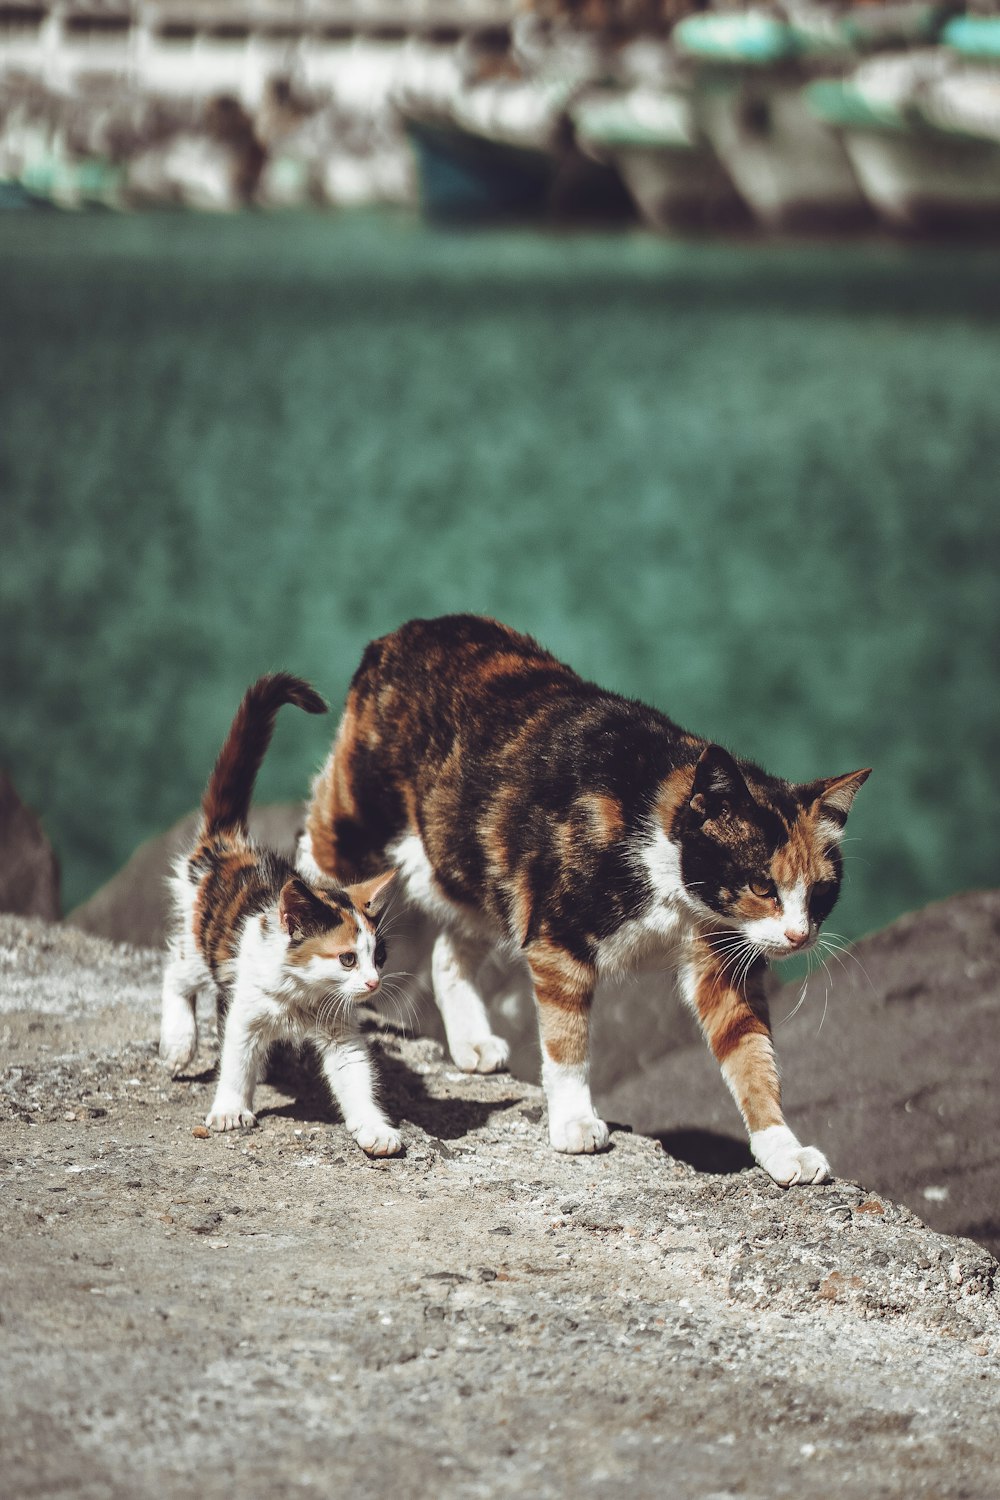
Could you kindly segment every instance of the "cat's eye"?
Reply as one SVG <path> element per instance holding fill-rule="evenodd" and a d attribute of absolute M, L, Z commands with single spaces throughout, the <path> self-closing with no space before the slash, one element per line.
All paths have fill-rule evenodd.
<path fill-rule="evenodd" d="M 748 883 L 748 887 L 753 895 L 763 898 L 773 898 L 776 894 L 776 887 L 775 882 L 769 879 L 763 878 L 752 880 Z"/>
<path fill-rule="evenodd" d="M 342 966 L 346 969 L 351 969 L 355 967 L 357 963 L 357 956 L 352 952 L 346 952 L 340 955 L 340 961 Z"/>
<path fill-rule="evenodd" d="M 382 941 L 376 944 L 374 955 L 374 960 L 376 968 L 381 968 L 386 963 L 386 946 Z"/>
<path fill-rule="evenodd" d="M 819 881 L 812 888 L 809 898 L 809 905 L 810 913 L 818 920 L 822 920 L 828 913 L 836 901 L 837 885 L 835 881 Z"/>

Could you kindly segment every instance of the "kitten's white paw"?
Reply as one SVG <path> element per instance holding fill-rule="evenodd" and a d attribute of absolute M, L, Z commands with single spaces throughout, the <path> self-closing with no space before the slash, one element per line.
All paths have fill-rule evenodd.
<path fill-rule="evenodd" d="M 403 1148 L 402 1139 L 398 1132 L 386 1122 L 380 1120 L 364 1122 L 351 1128 L 351 1133 L 360 1148 L 368 1155 L 381 1157 L 399 1154 Z"/>
<path fill-rule="evenodd" d="M 610 1134 L 607 1125 L 597 1117 L 592 1115 L 563 1121 L 550 1120 L 549 1129 L 550 1141 L 555 1150 L 569 1154 L 591 1154 L 606 1149 L 609 1143 Z"/>
<path fill-rule="evenodd" d="M 255 1127 L 257 1123 L 256 1116 L 248 1109 L 237 1104 L 229 1107 L 215 1105 L 210 1113 L 206 1116 L 205 1123 L 208 1128 L 220 1132 Z"/>
<path fill-rule="evenodd" d="M 453 1052 L 453 1061 L 464 1072 L 486 1074 L 507 1070 L 509 1055 L 509 1044 L 500 1037 L 492 1035 L 480 1041 L 457 1044 Z"/>
<path fill-rule="evenodd" d="M 776 1126 L 751 1134 L 751 1152 L 757 1161 L 779 1185 L 786 1187 L 797 1184 L 806 1185 L 824 1182 L 832 1176 L 830 1165 L 824 1155 L 816 1148 L 802 1146 L 788 1127 Z"/>

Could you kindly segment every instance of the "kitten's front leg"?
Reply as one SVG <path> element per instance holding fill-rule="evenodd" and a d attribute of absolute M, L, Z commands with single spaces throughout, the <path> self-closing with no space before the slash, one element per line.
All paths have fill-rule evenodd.
<path fill-rule="evenodd" d="M 317 1043 L 324 1074 L 343 1116 L 347 1128 L 363 1151 L 372 1156 L 396 1155 L 402 1151 L 402 1139 L 380 1109 L 375 1098 L 375 1078 L 370 1056 L 362 1037 L 352 1036 L 342 1040 L 320 1039 Z"/>
<path fill-rule="evenodd" d="M 763 961 L 737 984 L 732 981 L 731 957 L 717 951 L 708 935 L 697 938 L 690 959 L 681 972 L 682 989 L 687 1000 L 697 1014 L 706 1037 L 746 1123 L 753 1157 L 780 1186 L 823 1182 L 831 1176 L 830 1164 L 818 1149 L 803 1146 L 785 1122 L 782 1111 L 777 1067 L 771 1038 L 767 1002 L 763 990 Z"/>
<path fill-rule="evenodd" d="M 257 1124 L 252 1108 L 254 1091 L 262 1070 L 267 1045 L 252 1024 L 255 1018 L 259 1019 L 259 1008 L 254 994 L 236 988 L 225 1022 L 219 1064 L 219 1074 L 214 1101 L 204 1123 L 212 1130 L 227 1131 L 243 1127 L 250 1128 Z"/>
<path fill-rule="evenodd" d="M 198 987 L 196 980 L 198 976 L 191 962 L 180 952 L 172 952 L 165 967 L 162 988 L 161 1021 L 159 1047 L 159 1056 L 173 1076 L 182 1073 L 195 1056 L 198 1044 L 198 1032 L 196 1010 Z"/>
<path fill-rule="evenodd" d="M 550 1142 L 556 1150 L 572 1154 L 593 1153 L 607 1148 L 610 1131 L 594 1110 L 589 1087 L 589 1016 L 596 976 L 592 967 L 581 963 L 562 948 L 545 940 L 536 941 L 527 950 L 538 1014 L 542 1056 L 542 1080 L 548 1107 Z"/>

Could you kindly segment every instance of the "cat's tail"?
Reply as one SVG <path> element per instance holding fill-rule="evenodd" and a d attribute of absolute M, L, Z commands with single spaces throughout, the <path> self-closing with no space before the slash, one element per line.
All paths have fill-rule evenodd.
<path fill-rule="evenodd" d="M 202 800 L 202 837 L 228 831 L 246 831 L 249 808 L 255 781 L 272 736 L 276 716 L 282 706 L 290 703 L 313 715 L 327 712 L 328 704 L 307 682 L 288 673 L 276 673 L 262 677 L 248 689 L 237 711 L 225 742 L 220 752 Z"/>

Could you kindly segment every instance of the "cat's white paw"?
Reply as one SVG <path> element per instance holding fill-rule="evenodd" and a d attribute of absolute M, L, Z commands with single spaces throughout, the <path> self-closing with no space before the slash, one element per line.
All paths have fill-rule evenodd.
<path fill-rule="evenodd" d="M 832 1176 L 830 1165 L 824 1155 L 816 1148 L 802 1146 L 792 1132 L 785 1126 L 775 1126 L 751 1134 L 751 1152 L 757 1161 L 780 1186 L 786 1187 L 797 1184 L 806 1185 L 824 1182 Z"/>
<path fill-rule="evenodd" d="M 477 1042 L 464 1042 L 455 1046 L 452 1059 L 463 1072 L 486 1074 L 507 1070 L 510 1049 L 508 1043 L 500 1037 L 491 1035 Z"/>
<path fill-rule="evenodd" d="M 368 1155 L 381 1157 L 399 1154 L 403 1148 L 402 1139 L 398 1132 L 386 1122 L 377 1120 L 364 1122 L 351 1128 L 351 1134 L 361 1149 Z"/>
<path fill-rule="evenodd" d="M 230 1131 L 242 1128 L 254 1128 L 258 1122 L 252 1111 L 238 1104 L 230 1106 L 215 1104 L 204 1121 L 208 1128 L 220 1132 Z"/>
<path fill-rule="evenodd" d="M 597 1117 L 593 1115 L 560 1121 L 550 1119 L 549 1130 L 551 1144 L 555 1150 L 569 1154 L 589 1154 L 605 1150 L 609 1144 L 610 1134 L 607 1125 Z"/>
<path fill-rule="evenodd" d="M 172 1039 L 161 1036 L 159 1051 L 160 1060 L 174 1077 L 183 1072 L 194 1058 L 197 1048 L 197 1038 Z"/>

